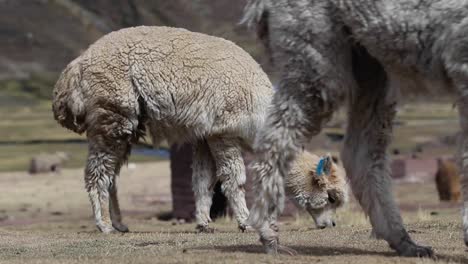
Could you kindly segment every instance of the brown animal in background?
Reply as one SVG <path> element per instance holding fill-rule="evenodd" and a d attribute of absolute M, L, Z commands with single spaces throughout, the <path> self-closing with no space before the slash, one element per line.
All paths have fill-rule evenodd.
<path fill-rule="evenodd" d="M 439 158 L 438 161 L 438 169 L 435 177 L 436 185 L 439 195 L 440 201 L 446 201 L 459 202 L 461 197 L 460 174 L 457 165 L 452 160 Z"/>

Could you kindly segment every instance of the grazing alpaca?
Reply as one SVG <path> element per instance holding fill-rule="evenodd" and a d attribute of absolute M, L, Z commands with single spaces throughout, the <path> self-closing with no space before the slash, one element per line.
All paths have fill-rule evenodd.
<path fill-rule="evenodd" d="M 267 110 L 273 95 L 272 85 L 258 64 L 241 48 L 226 40 L 181 29 L 165 27 L 138 27 L 120 30 L 106 35 L 88 48 L 85 52 L 66 67 L 56 84 L 53 97 L 53 110 L 55 118 L 61 125 L 78 133 L 86 132 L 89 143 L 89 153 L 85 173 L 85 183 L 92 205 L 97 227 L 104 233 L 116 231 L 127 232 L 128 228 L 122 223 L 118 201 L 116 180 L 122 165 L 128 157 L 132 143 L 137 141 L 148 127 L 155 146 L 165 138 L 170 144 L 188 142 L 193 143 L 193 187 L 196 203 L 195 216 L 198 230 L 209 233 L 210 211 L 215 184 L 219 181 L 241 230 L 245 230 L 248 213 L 244 196 L 245 169 L 241 151 L 250 150 L 258 130 L 263 125 Z M 322 192 L 324 187 L 330 190 L 336 201 L 333 206 L 320 209 L 324 211 L 333 210 L 344 202 L 345 192 L 341 191 L 342 185 L 326 184 L 321 189 L 307 190 Z M 345 177 L 341 173 L 329 177 L 340 184 Z M 322 222 L 329 223 L 331 218 L 322 217 Z M 310 181 L 313 175 L 306 171 Z M 317 211 L 314 215 L 318 218 L 321 214 Z"/>
<path fill-rule="evenodd" d="M 119 231 L 125 232 L 129 230 L 122 222 L 117 196 L 116 176 L 130 153 L 131 144 L 139 139 L 148 127 L 155 146 L 165 138 L 171 143 L 191 142 L 194 146 L 193 167 L 193 186 L 196 199 L 196 216 L 197 228 L 201 231 L 210 231 L 208 224 L 214 184 L 219 180 L 241 229 L 245 229 L 248 212 L 244 196 L 245 170 L 241 153 L 242 148 L 252 146 L 256 132 L 263 123 L 266 110 L 273 93 L 271 83 L 256 61 L 247 53 L 230 41 L 183 29 L 164 27 L 142 27 L 124 29 L 107 34 L 89 47 L 85 52 L 66 67 L 56 84 L 53 96 L 53 110 L 56 120 L 64 126 L 78 133 L 86 132 L 89 143 L 89 153 L 85 173 L 85 184 L 91 200 L 97 227 L 104 233 Z"/>
<path fill-rule="evenodd" d="M 348 101 L 348 126 L 342 156 L 344 166 L 354 194 L 369 218 L 376 236 L 387 241 L 391 247 L 403 256 L 434 256 L 431 248 L 419 245 L 411 239 L 405 228 L 391 191 L 391 179 L 386 151 L 390 141 L 398 94 L 417 92 L 427 95 L 450 91 L 457 94 L 462 136 L 460 147 L 460 160 L 464 198 L 463 222 L 465 242 L 468 246 L 468 31 L 468 1 L 417 0 L 250 0 L 247 6 L 243 22 L 255 26 L 258 35 L 269 51 L 273 61 L 281 73 L 280 83 L 264 126 L 260 132 L 255 147 L 259 154 L 256 163 L 256 187 L 259 195 L 251 210 L 249 222 L 258 230 L 267 252 L 277 252 L 278 241 L 274 223 L 275 216 L 282 207 L 284 194 L 284 177 L 303 142 L 316 135 L 346 97 Z"/>

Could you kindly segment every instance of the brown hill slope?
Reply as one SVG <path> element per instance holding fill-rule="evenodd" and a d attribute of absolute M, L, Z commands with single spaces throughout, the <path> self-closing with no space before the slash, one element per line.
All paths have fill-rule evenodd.
<path fill-rule="evenodd" d="M 257 58 L 262 58 L 262 52 L 255 39 L 246 29 L 237 25 L 246 1 L 218 0 L 76 0 L 0 0 L 0 80 L 23 79 L 29 79 L 32 74 L 41 75 L 45 73 L 57 75 L 65 65 L 75 57 L 91 43 L 104 34 L 119 28 L 140 25 L 165 25 L 186 28 L 193 31 L 197 31 L 219 36 L 232 40 L 245 48 Z"/>

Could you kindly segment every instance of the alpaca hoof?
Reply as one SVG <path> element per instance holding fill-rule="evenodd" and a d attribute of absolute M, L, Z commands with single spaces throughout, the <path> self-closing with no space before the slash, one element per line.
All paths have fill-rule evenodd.
<path fill-rule="evenodd" d="M 404 238 L 404 240 L 403 238 L 399 244 L 395 246 L 391 246 L 400 256 L 409 257 L 420 257 L 435 258 L 434 252 L 431 247 L 418 245 L 414 242 L 408 237 Z"/>
<path fill-rule="evenodd" d="M 207 225 L 198 225 L 197 224 L 196 229 L 199 233 L 214 233 L 215 231 L 215 229 L 211 227 L 210 227 Z"/>
<path fill-rule="evenodd" d="M 130 232 L 129 231 L 129 229 L 125 224 L 121 223 L 113 223 L 113 227 L 118 231 L 124 233 Z"/>
<path fill-rule="evenodd" d="M 468 247 L 468 230 L 465 230 L 464 237 L 464 241 L 466 246 Z"/>
<path fill-rule="evenodd" d="M 298 253 L 297 251 L 291 248 L 285 246 L 279 245 L 278 246 L 278 253 L 293 256 L 297 255 Z"/>
<path fill-rule="evenodd" d="M 243 232 L 256 232 L 256 230 L 252 227 L 249 225 L 245 225 L 245 227 L 244 225 L 242 229 L 239 225 L 239 229 Z"/>
<path fill-rule="evenodd" d="M 278 251 L 279 242 L 277 237 L 265 238 L 261 237 L 260 240 L 263 245 L 265 252 L 266 253 L 270 255 L 277 255 Z"/>
<path fill-rule="evenodd" d="M 270 244 L 268 245 L 264 245 L 264 249 L 266 254 L 271 255 L 277 255 L 278 253 L 278 246 L 276 245 Z"/>
<path fill-rule="evenodd" d="M 278 240 L 274 240 L 276 241 L 271 241 L 268 243 L 264 243 L 265 252 L 270 255 L 286 254 L 287 255 L 294 256 L 298 254 L 297 251 L 291 248 L 281 245 L 279 245 Z"/>
<path fill-rule="evenodd" d="M 246 230 L 247 232 L 248 226 L 245 224 L 239 224 L 238 227 L 240 231 L 244 233 Z"/>
<path fill-rule="evenodd" d="M 101 232 L 105 234 L 109 234 L 116 233 L 117 231 L 114 227 L 105 225 L 97 225 L 97 227 Z"/>

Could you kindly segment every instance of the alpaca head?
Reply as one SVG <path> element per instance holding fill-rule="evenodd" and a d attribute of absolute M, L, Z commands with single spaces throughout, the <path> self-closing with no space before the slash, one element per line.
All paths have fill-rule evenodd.
<path fill-rule="evenodd" d="M 337 166 L 330 155 L 320 157 L 303 150 L 296 158 L 286 179 L 286 190 L 289 197 L 293 199 L 298 206 L 306 210 L 313 218 L 317 227 L 320 228 L 335 226 L 335 222 L 333 218 L 334 212 L 346 202 L 348 197 L 347 192 L 347 187 L 344 170 Z"/>

